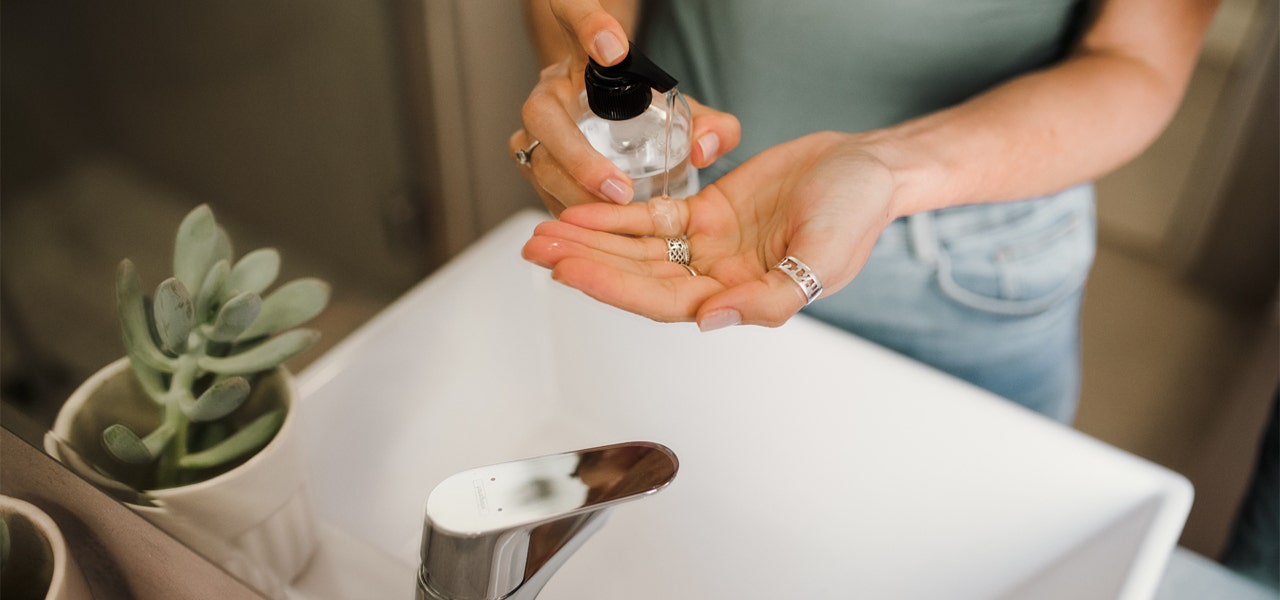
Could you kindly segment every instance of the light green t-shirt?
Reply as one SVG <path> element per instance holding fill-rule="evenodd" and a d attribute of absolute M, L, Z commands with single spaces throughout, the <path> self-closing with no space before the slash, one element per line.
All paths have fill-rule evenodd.
<path fill-rule="evenodd" d="M 710 106 L 735 114 L 743 122 L 743 143 L 727 158 L 728 168 L 768 147 L 818 130 L 859 131 L 888 126 L 959 102 L 1011 77 L 1051 64 L 1062 56 L 1074 38 L 1083 4 L 1078 0 L 657 0 L 644 3 L 639 42 L 646 54 L 680 81 L 679 90 Z"/>

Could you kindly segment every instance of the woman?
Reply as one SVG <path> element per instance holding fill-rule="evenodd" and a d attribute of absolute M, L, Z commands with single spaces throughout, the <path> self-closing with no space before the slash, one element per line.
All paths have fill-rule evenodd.
<path fill-rule="evenodd" d="M 964 378 L 1066 423 L 1074 416 L 1079 386 L 1079 306 L 1095 243 L 1091 181 L 1133 158 L 1161 133 L 1181 100 L 1216 0 L 1017 0 L 877 2 L 684 0 L 646 4 L 643 19 L 637 1 L 537 0 L 528 7 L 533 35 L 544 70 L 522 111 L 524 127 L 511 136 L 510 152 L 527 151 L 522 169 L 559 220 L 542 224 L 524 248 L 525 258 L 551 269 L 553 278 L 612 305 L 661 321 L 695 321 L 703 331 L 739 324 L 779 326 L 813 300 L 806 312 Z M 690 199 L 629 204 L 630 181 L 591 149 L 572 123 L 587 55 L 606 66 L 620 61 L 633 35 L 650 57 L 678 77 L 694 111 L 692 162 L 715 180 Z M 668 260 L 668 241 L 687 243 L 692 270 Z"/>

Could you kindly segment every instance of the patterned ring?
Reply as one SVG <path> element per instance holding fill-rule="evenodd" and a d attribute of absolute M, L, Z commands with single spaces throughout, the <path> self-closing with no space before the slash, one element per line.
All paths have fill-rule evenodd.
<path fill-rule="evenodd" d="M 540 140 L 534 140 L 528 148 L 524 149 L 517 149 L 515 153 L 515 157 L 518 163 L 523 166 L 531 167 L 531 157 L 532 153 L 540 144 Z"/>
<path fill-rule="evenodd" d="M 690 252 L 687 240 L 683 238 L 666 238 L 667 248 L 667 257 L 669 261 L 682 265 L 688 266 L 690 263 Z"/>
<path fill-rule="evenodd" d="M 817 299 L 822 292 L 823 286 L 810 268 L 798 259 L 792 256 L 787 256 L 778 263 L 776 267 L 791 278 L 800 288 L 806 299 L 806 305 Z"/>

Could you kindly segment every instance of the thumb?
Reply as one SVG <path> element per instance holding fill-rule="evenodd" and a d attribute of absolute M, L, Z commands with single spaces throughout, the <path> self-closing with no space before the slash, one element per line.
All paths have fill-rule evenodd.
<path fill-rule="evenodd" d="M 628 53 L 627 36 L 625 30 L 618 20 L 605 10 L 597 0 L 567 0 L 552 3 L 552 12 L 563 29 L 576 39 L 589 56 L 602 65 L 613 65 L 620 61 Z"/>

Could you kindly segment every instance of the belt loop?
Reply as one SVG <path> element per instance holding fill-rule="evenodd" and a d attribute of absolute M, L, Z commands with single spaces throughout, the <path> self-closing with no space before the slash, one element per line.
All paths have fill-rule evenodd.
<path fill-rule="evenodd" d="M 911 246 L 914 256 L 923 263 L 931 265 L 936 263 L 938 252 L 938 239 L 936 234 L 932 212 L 922 212 L 907 216 L 907 221 Z"/>

